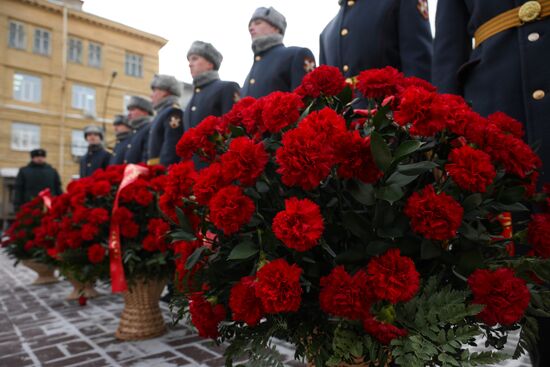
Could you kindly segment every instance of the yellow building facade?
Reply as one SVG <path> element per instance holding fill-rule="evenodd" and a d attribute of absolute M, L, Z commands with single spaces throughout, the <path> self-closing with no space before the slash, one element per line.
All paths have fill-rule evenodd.
<path fill-rule="evenodd" d="M 112 145 L 114 138 L 111 124 L 115 114 L 123 113 L 130 95 L 150 96 L 150 81 L 158 70 L 158 51 L 168 42 L 161 37 L 132 28 L 116 22 L 81 11 L 82 0 L 1 0 L 0 5 L 0 176 L 6 178 L 13 177 L 19 167 L 26 165 L 29 161 L 29 151 L 39 147 L 47 150 L 47 159 L 60 173 L 64 187 L 78 172 L 78 158 L 86 148 L 82 132 L 85 126 L 94 124 L 105 127 L 107 145 Z M 5 208 L 7 197 L 5 184 L 0 201 Z"/>

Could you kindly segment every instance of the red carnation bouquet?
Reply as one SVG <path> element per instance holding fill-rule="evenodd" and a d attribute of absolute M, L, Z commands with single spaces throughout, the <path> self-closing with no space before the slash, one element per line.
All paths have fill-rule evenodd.
<path fill-rule="evenodd" d="M 14 221 L 4 234 L 1 244 L 5 251 L 11 258 L 15 259 L 15 265 L 24 260 L 33 260 L 45 264 L 54 265 L 54 261 L 47 255 L 47 246 L 43 246 L 43 244 L 36 240 L 35 232 L 39 226 L 42 218 L 46 215 L 48 208 L 43 198 L 39 196 L 29 202 L 23 205 L 17 213 Z"/>
<path fill-rule="evenodd" d="M 508 357 L 494 350 L 475 352 L 466 347 L 484 337 L 487 347 L 502 348 L 510 331 L 522 328 L 515 358 L 526 351 L 534 341 L 536 316 L 548 316 L 550 271 L 548 261 L 550 220 L 547 214 L 535 214 L 528 225 L 530 202 L 546 203 L 546 193 L 534 194 L 540 159 L 522 139 L 522 124 L 500 113 L 485 118 L 472 111 L 461 97 L 436 93 L 435 87 L 420 79 L 407 77 L 392 68 L 363 71 L 354 85 L 363 97 L 366 109 L 353 109 L 353 91 L 337 68 L 323 65 L 307 75 L 295 93 L 276 92 L 259 99 L 243 98 L 224 117 L 209 117 L 183 135 L 176 149 L 184 161 L 170 167 L 159 205 L 180 227 L 170 234 L 177 242 L 177 268 L 188 305 L 180 308 L 181 316 L 188 311 L 201 336 L 231 344 L 226 350 L 227 362 L 243 357 L 259 363 L 276 363 L 271 337 L 281 338 L 296 346 L 296 359 L 306 359 L 317 366 L 373 362 L 381 366 L 391 361 L 404 366 L 489 364 Z M 525 247 L 530 255 L 514 256 L 515 247 Z M 190 158 L 203 160 L 207 168 L 197 169 Z"/>

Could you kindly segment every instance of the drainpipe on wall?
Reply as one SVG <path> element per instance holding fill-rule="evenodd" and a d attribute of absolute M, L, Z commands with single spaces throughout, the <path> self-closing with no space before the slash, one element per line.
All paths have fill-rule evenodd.
<path fill-rule="evenodd" d="M 62 52 L 61 93 L 61 120 L 59 128 L 60 143 L 59 148 L 59 162 L 60 176 L 64 178 L 65 152 L 65 140 L 66 96 L 67 63 L 67 55 L 68 33 L 68 8 L 63 4 L 63 18 L 62 41 Z"/>

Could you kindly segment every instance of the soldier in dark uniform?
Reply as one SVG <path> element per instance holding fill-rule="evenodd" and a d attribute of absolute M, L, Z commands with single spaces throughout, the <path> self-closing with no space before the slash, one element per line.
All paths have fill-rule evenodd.
<path fill-rule="evenodd" d="M 340 8 L 335 18 L 331 20 L 320 35 L 320 52 L 319 63 L 338 67 L 347 78 L 356 77 L 362 70 L 391 66 L 403 72 L 408 76 L 414 76 L 430 81 L 431 74 L 432 38 L 429 21 L 427 0 L 348 0 L 339 0 Z"/>
<path fill-rule="evenodd" d="M 113 125 L 115 132 L 116 137 L 116 141 L 111 158 L 110 159 L 109 165 L 115 165 L 124 163 L 124 159 L 131 137 L 132 131 L 128 123 L 127 117 L 123 115 L 116 115 L 114 120 Z"/>
<path fill-rule="evenodd" d="M 152 103 L 147 99 L 137 96 L 132 96 L 128 105 L 127 104 L 129 124 L 132 130 L 132 135 L 125 154 L 124 163 L 146 163 L 147 161 L 148 141 L 152 118 L 151 116 L 154 114 Z"/>
<path fill-rule="evenodd" d="M 524 123 L 527 142 L 532 145 L 539 145 L 538 153 L 543 162 L 543 171 L 539 183 L 548 183 L 550 178 L 550 69 L 549 65 L 550 39 L 550 0 L 529 1 L 523 0 L 440 0 L 438 4 L 436 18 L 436 35 L 434 45 L 434 63 L 433 82 L 438 87 L 440 92 L 462 95 L 472 106 L 474 110 L 485 116 L 497 111 L 501 111 Z M 539 352 L 531 355 L 534 366 L 550 366 L 550 350 L 548 346 L 550 339 L 550 319 L 539 318 Z"/>
<path fill-rule="evenodd" d="M 14 204 L 16 212 L 20 206 L 30 201 L 40 193 L 44 189 L 49 188 L 53 196 L 62 194 L 61 185 L 61 181 L 58 172 L 50 165 L 46 161 L 46 151 L 43 149 L 35 149 L 30 152 L 31 160 L 27 166 L 20 168 L 15 181 L 15 191 Z"/>
<path fill-rule="evenodd" d="M 254 62 L 242 88 L 241 95 L 258 98 L 275 91 L 291 92 L 300 84 L 305 74 L 315 68 L 315 60 L 311 51 L 307 48 L 293 47 L 284 47 L 283 39 L 287 24 L 284 16 L 273 8 L 259 7 L 254 13 L 249 23 L 249 29 L 252 39 L 252 47 L 254 54 Z"/>
<path fill-rule="evenodd" d="M 152 93 L 151 97 L 156 114 L 151 124 L 148 145 L 148 164 L 161 164 L 167 166 L 174 163 L 179 162 L 180 158 L 177 156 L 175 147 L 183 133 L 183 112 L 179 104 L 179 98 L 181 94 L 181 90 L 178 82 L 173 76 L 165 75 L 156 75 L 151 83 Z"/>
<path fill-rule="evenodd" d="M 240 88 L 238 84 L 234 82 L 220 80 L 218 72 L 220 66 L 223 58 L 220 52 L 209 43 L 199 41 L 195 41 L 189 50 L 187 56 L 189 63 L 190 72 L 193 78 L 194 93 L 185 110 L 184 117 L 184 130 L 186 131 L 199 123 L 206 117 L 211 115 L 220 116 L 231 110 L 232 106 L 239 98 L 240 92 Z"/>
<path fill-rule="evenodd" d="M 97 126 L 91 125 L 84 128 L 84 136 L 89 145 L 87 152 L 80 160 L 80 176 L 81 178 L 90 176 L 96 169 L 105 169 L 109 164 L 111 154 L 103 147 L 103 130 Z"/>

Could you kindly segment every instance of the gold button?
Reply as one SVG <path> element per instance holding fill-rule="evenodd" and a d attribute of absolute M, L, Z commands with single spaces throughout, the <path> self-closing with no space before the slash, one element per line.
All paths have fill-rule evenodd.
<path fill-rule="evenodd" d="M 351 0 L 349 0 L 348 2 L 347 0 L 347 5 L 350 7 L 354 5 L 355 5 L 355 1 Z"/>
<path fill-rule="evenodd" d="M 344 73 L 345 72 L 349 71 L 349 66 L 348 65 L 344 65 L 342 69 L 343 69 Z"/>
<path fill-rule="evenodd" d="M 528 34 L 528 39 L 530 42 L 534 42 L 538 40 L 539 40 L 540 36 L 539 33 L 535 32 Z"/>
<path fill-rule="evenodd" d="M 255 82 L 255 79 L 250 79 L 249 83 L 251 84 L 255 84 L 256 80 Z"/>
<path fill-rule="evenodd" d="M 255 56 L 255 61 L 259 61 L 263 58 L 262 57 L 258 55 L 259 56 Z"/>
<path fill-rule="evenodd" d="M 342 37 L 343 36 L 346 36 L 349 32 L 347 28 L 343 28 L 340 33 Z"/>
<path fill-rule="evenodd" d="M 353 79 L 351 78 L 346 78 L 346 83 L 351 84 L 353 84 Z"/>
<path fill-rule="evenodd" d="M 541 4 L 537 1 L 528 1 L 522 5 L 519 9 L 518 14 L 519 19 L 523 22 L 529 22 L 533 21 L 538 18 L 540 14 L 542 9 Z"/>
<path fill-rule="evenodd" d="M 197 87 L 196 89 L 195 87 L 195 93 L 200 93 L 201 89 Z"/>
<path fill-rule="evenodd" d="M 127 148 L 131 148 L 131 144 L 129 144 L 128 143 Z"/>
<path fill-rule="evenodd" d="M 196 106 L 192 106 L 191 109 L 191 111 L 196 111 Z"/>
<path fill-rule="evenodd" d="M 91 163 L 89 163 L 88 162 L 87 167 L 91 167 Z"/>
<path fill-rule="evenodd" d="M 542 100 L 545 96 L 545 92 L 542 90 L 535 90 L 532 95 L 533 99 L 538 100 Z"/>

